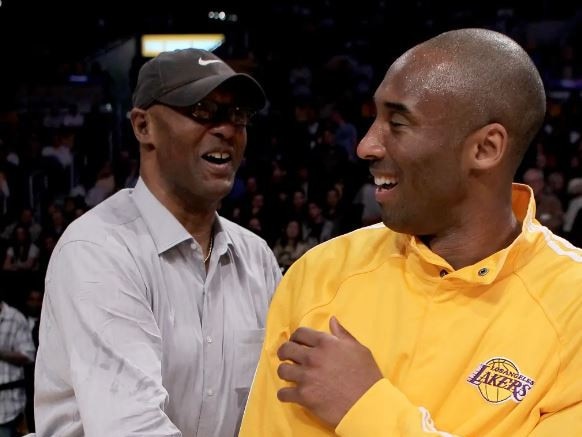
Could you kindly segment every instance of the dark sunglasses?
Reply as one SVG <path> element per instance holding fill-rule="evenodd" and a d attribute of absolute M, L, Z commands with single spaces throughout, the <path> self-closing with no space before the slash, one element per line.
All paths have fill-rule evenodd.
<path fill-rule="evenodd" d="M 256 113 L 252 108 L 227 104 L 221 104 L 211 100 L 203 100 L 187 108 L 175 108 L 188 115 L 197 122 L 205 124 L 218 124 L 222 122 L 230 122 L 236 126 L 245 127 L 249 125 L 251 120 Z"/>

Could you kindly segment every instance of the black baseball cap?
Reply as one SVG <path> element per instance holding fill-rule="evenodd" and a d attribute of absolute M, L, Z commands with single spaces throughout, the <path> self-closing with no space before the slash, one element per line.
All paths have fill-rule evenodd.
<path fill-rule="evenodd" d="M 200 101 L 216 88 L 224 83 L 228 82 L 245 103 L 257 110 L 261 109 L 265 106 L 266 100 L 264 90 L 257 81 L 248 74 L 237 73 L 220 58 L 208 51 L 194 48 L 162 52 L 142 65 L 139 71 L 137 83 L 133 96 L 133 106 L 145 109 L 157 101 L 171 106 L 184 107 L 190 106 Z"/>

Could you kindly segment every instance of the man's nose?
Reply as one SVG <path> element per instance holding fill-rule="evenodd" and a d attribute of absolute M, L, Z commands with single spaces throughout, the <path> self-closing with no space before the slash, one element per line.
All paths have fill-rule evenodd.
<path fill-rule="evenodd" d="M 357 154 L 359 158 L 366 160 L 377 160 L 382 159 L 385 155 L 386 150 L 382 140 L 382 136 L 380 134 L 380 129 L 375 122 L 369 129 L 368 131 L 357 146 Z"/>
<path fill-rule="evenodd" d="M 212 134 L 222 139 L 227 140 L 232 139 L 241 129 L 245 129 L 245 127 L 239 126 L 234 124 L 228 120 L 224 120 L 214 125 L 211 130 Z"/>

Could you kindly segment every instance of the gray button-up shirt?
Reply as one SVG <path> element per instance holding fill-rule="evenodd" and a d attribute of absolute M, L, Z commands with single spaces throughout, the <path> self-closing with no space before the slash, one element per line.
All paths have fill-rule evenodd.
<path fill-rule="evenodd" d="M 281 276 L 276 260 L 264 240 L 234 223 L 217 216 L 214 247 L 206 274 L 200 246 L 176 219 L 139 180 L 135 188 L 120 191 L 73 222 L 59 240 L 48 268 L 40 331 L 40 345 L 37 358 L 35 403 L 37 435 L 41 437 L 124 437 L 135 436 L 232 437 L 236 434 L 261 347 L 265 317 L 272 294 Z"/>

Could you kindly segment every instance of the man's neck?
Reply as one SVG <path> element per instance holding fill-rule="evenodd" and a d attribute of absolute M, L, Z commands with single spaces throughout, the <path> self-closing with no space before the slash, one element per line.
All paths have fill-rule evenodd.
<path fill-rule="evenodd" d="M 213 228 L 216 217 L 216 211 L 209 211 L 205 213 L 187 213 L 179 212 L 173 213 L 178 220 L 193 237 L 203 246 L 209 241 Z"/>
<path fill-rule="evenodd" d="M 216 213 L 219 202 L 210 203 L 202 200 L 194 200 L 186 202 L 179 197 L 155 184 L 148 181 L 144 177 L 144 182 L 152 193 L 172 214 L 202 247 L 206 247 L 208 245 L 216 217 Z"/>
<path fill-rule="evenodd" d="M 510 209 L 502 214 L 497 213 L 488 216 L 481 211 L 475 221 L 467 220 L 462 226 L 455 228 L 452 232 L 439 235 L 421 237 L 422 241 L 435 253 L 447 261 L 455 270 L 474 264 L 507 247 L 517 238 L 521 231 L 521 224 Z"/>

